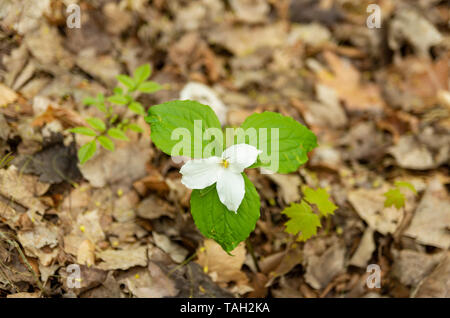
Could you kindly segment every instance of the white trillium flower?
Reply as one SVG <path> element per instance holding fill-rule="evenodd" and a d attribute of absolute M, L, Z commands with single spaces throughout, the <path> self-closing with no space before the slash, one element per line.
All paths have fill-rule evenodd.
<path fill-rule="evenodd" d="M 214 156 L 204 159 L 193 159 L 184 164 L 180 170 L 182 177 L 181 182 L 187 187 L 191 189 L 203 189 L 217 182 L 216 187 L 220 201 L 230 210 L 236 213 L 245 195 L 245 185 L 242 173 L 244 169 L 252 165 L 256 160 L 261 151 L 255 147 L 247 144 L 237 144 L 229 147 L 223 152 L 221 157 Z"/>

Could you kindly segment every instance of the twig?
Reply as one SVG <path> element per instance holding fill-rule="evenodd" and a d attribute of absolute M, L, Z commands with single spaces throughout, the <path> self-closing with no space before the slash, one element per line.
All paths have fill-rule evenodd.
<path fill-rule="evenodd" d="M 246 240 L 246 244 L 248 251 L 249 251 L 254 263 L 256 268 L 258 272 L 261 272 L 258 261 L 255 255 L 253 247 L 249 239 Z"/>

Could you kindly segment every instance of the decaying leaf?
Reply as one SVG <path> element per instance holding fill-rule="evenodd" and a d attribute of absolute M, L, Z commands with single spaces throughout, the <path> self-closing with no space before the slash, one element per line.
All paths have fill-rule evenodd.
<path fill-rule="evenodd" d="M 404 216 L 404 210 L 398 210 L 394 207 L 384 208 L 385 197 L 382 195 L 386 191 L 383 189 L 357 189 L 348 193 L 348 199 L 362 219 L 367 222 L 370 227 L 379 232 L 385 235 L 389 233 L 394 233 L 400 224 Z"/>
<path fill-rule="evenodd" d="M 197 263 L 203 267 L 204 272 L 209 274 L 215 282 L 225 284 L 230 282 L 234 282 L 239 285 L 239 284 L 248 284 L 248 279 L 244 272 L 240 270 L 245 261 L 246 250 L 244 243 L 239 244 L 236 249 L 232 251 L 232 255 L 227 254 L 216 242 L 210 239 L 206 239 L 204 242 L 204 246 L 199 249 L 197 253 L 198 257 Z"/>
<path fill-rule="evenodd" d="M 450 199 L 446 190 L 438 179 L 433 179 L 430 182 L 426 191 L 415 212 L 411 223 L 404 233 L 406 235 L 415 238 L 419 243 L 439 247 L 447 250 L 450 246 L 450 235 L 449 231 L 450 225 Z"/>
<path fill-rule="evenodd" d="M 118 269 L 125 270 L 135 266 L 147 266 L 147 246 L 142 246 L 133 249 L 119 250 L 108 249 L 108 250 L 98 252 L 96 255 L 99 259 L 104 260 L 97 267 L 103 270 L 113 270 Z"/>

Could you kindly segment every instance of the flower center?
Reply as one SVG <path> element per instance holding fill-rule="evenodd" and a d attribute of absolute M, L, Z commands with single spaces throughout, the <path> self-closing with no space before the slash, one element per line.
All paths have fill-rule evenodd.
<path fill-rule="evenodd" d="M 226 160 L 222 160 L 221 164 L 224 168 L 228 168 L 229 164 L 230 163 Z"/>

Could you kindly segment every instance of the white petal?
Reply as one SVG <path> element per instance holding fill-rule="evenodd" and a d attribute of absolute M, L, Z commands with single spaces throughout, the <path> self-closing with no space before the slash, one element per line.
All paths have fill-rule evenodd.
<path fill-rule="evenodd" d="M 222 154 L 222 158 L 227 160 L 230 164 L 230 168 L 236 172 L 242 172 L 246 168 L 252 165 L 256 161 L 258 156 L 262 152 L 255 147 L 247 144 L 236 144 L 238 145 L 233 145 L 226 149 Z"/>
<path fill-rule="evenodd" d="M 222 169 L 218 175 L 217 185 L 216 186 L 220 201 L 230 210 L 236 213 L 244 197 L 245 193 L 245 187 L 244 180 L 243 176 L 239 173 L 235 173 L 230 169 Z"/>
<path fill-rule="evenodd" d="M 194 159 L 189 161 L 184 164 L 180 170 L 180 173 L 183 175 L 181 181 L 185 186 L 191 189 L 202 189 L 211 185 L 217 182 L 218 174 L 221 168 L 220 163 L 222 158 L 216 157 L 212 157 L 204 159 Z"/>

